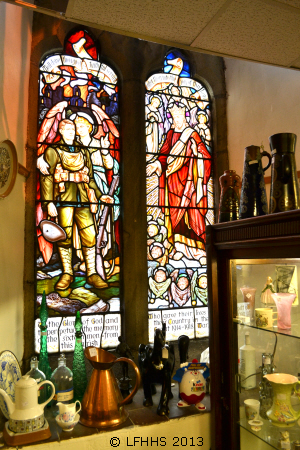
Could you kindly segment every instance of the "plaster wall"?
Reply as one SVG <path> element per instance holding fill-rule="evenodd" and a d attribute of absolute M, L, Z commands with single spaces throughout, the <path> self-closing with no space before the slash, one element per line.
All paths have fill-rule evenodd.
<path fill-rule="evenodd" d="M 27 137 L 28 98 L 29 70 L 31 39 L 32 13 L 22 8 L 0 2 L 0 141 L 7 139 L 11 140 L 15 145 L 19 162 L 25 166 L 25 148 Z M 6 349 L 12 350 L 20 361 L 23 355 L 23 306 L 24 302 L 23 287 L 24 253 L 24 232 L 25 198 L 24 190 L 25 180 L 21 175 L 17 175 L 15 185 L 9 196 L 0 201 L 0 315 L 1 319 L 0 330 L 0 352 Z"/>
<path fill-rule="evenodd" d="M 229 168 L 235 170 L 241 177 L 243 173 L 244 150 L 246 146 L 263 144 L 266 151 L 270 151 L 268 136 L 283 132 L 292 132 L 300 137 L 300 75 L 299 71 L 232 59 L 225 59 L 225 73 L 227 96 L 228 151 L 229 157 Z M 300 151 L 296 146 L 296 162 L 298 170 L 300 170 Z M 265 176 L 271 176 L 271 168 L 265 172 Z M 267 158 L 263 158 L 263 164 L 267 165 Z"/>

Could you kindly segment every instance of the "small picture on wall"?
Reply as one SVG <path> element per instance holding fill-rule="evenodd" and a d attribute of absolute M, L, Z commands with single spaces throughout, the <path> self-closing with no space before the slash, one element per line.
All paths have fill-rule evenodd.
<path fill-rule="evenodd" d="M 6 140 L 0 143 L 0 199 L 5 197 L 9 195 L 13 188 L 15 182 L 17 171 L 18 164 L 17 159 L 17 155 L 15 147 L 13 143 L 8 140 Z"/>
<path fill-rule="evenodd" d="M 297 267 L 294 265 L 276 265 L 275 270 L 276 276 L 274 284 L 275 292 L 290 293 L 295 293 L 296 297 L 293 303 L 293 306 L 298 305 L 298 292 L 297 271 Z"/>

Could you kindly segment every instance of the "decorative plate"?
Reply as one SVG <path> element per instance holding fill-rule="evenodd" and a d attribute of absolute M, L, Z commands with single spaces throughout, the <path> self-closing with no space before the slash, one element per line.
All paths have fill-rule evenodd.
<path fill-rule="evenodd" d="M 10 193 L 14 186 L 17 172 L 18 165 L 16 148 L 10 140 L 6 140 L 0 143 L 0 199 L 6 197 Z"/>
<path fill-rule="evenodd" d="M 15 401 L 15 383 L 22 377 L 21 372 L 19 364 L 17 359 L 15 355 L 10 351 L 7 350 L 0 353 L 0 388 L 4 390 L 14 403 Z M 1 393 L 0 394 L 0 407 L 2 412 L 7 419 L 9 419 L 9 414 L 7 405 Z"/>

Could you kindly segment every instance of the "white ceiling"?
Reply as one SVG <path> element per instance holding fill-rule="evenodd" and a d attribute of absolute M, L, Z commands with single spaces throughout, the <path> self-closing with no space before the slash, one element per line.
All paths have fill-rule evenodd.
<path fill-rule="evenodd" d="M 300 0 L 123 0 L 69 0 L 66 12 L 66 17 L 81 22 L 88 22 L 95 25 L 99 28 L 156 42 L 177 46 L 195 51 L 205 52 L 282 66 L 300 68 Z"/>
<path fill-rule="evenodd" d="M 275 65 L 300 69 L 300 0 L 69 0 L 65 13 L 60 13 L 60 17 L 97 28 L 147 40 L 196 51 L 209 53 L 227 57 L 233 57 Z M 37 0 L 36 4 L 41 5 L 42 1 Z"/>

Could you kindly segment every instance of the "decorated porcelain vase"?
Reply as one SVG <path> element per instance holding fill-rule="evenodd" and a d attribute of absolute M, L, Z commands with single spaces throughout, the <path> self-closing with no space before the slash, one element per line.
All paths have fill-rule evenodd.
<path fill-rule="evenodd" d="M 291 395 L 294 390 L 297 396 L 300 396 L 300 383 L 297 377 L 289 374 L 277 373 L 263 375 L 272 385 L 274 395 L 273 398 L 273 403 L 271 409 L 266 414 L 271 422 L 278 427 L 290 427 L 294 426 L 300 417 L 300 411 L 295 411 L 292 406 L 291 401 Z"/>
<path fill-rule="evenodd" d="M 207 365 L 203 363 L 199 363 L 196 359 L 190 363 L 186 363 L 186 365 L 181 367 L 177 372 L 177 374 L 181 380 L 179 386 L 180 400 L 177 405 L 179 407 L 183 407 L 191 405 L 195 405 L 197 409 L 202 410 L 202 411 L 206 409 L 205 405 L 201 403 L 205 395 L 206 391 L 206 379 L 209 375 L 209 370 Z"/>

